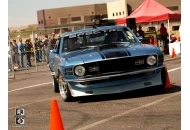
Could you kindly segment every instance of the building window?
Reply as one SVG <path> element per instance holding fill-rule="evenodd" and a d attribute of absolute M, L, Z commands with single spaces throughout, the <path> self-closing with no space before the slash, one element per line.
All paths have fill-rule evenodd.
<path fill-rule="evenodd" d="M 67 22 L 67 18 L 61 18 L 60 20 L 61 24 L 66 24 Z"/>
<path fill-rule="evenodd" d="M 100 15 L 95 15 L 95 19 L 99 20 L 100 19 Z"/>
<path fill-rule="evenodd" d="M 74 21 L 81 21 L 81 17 L 72 17 L 71 20 Z"/>
<path fill-rule="evenodd" d="M 177 26 L 172 26 L 172 31 L 178 31 L 179 29 L 179 25 Z"/>
<path fill-rule="evenodd" d="M 40 21 L 37 23 L 40 24 Z"/>
<path fill-rule="evenodd" d="M 171 7 L 166 7 L 169 9 L 173 11 L 174 11 L 178 10 L 178 6 L 169 6 Z"/>
<path fill-rule="evenodd" d="M 118 16 L 118 13 L 116 13 L 116 16 Z"/>
<path fill-rule="evenodd" d="M 108 18 L 108 15 L 107 14 L 103 14 L 103 18 Z"/>
<path fill-rule="evenodd" d="M 113 12 L 113 16 L 114 18 L 114 14 Z"/>
<path fill-rule="evenodd" d="M 124 12 L 123 10 L 123 14 L 124 16 Z"/>
<path fill-rule="evenodd" d="M 43 24 L 43 21 L 41 21 L 41 24 Z"/>
<path fill-rule="evenodd" d="M 121 15 L 121 12 L 119 12 L 119 15 Z"/>

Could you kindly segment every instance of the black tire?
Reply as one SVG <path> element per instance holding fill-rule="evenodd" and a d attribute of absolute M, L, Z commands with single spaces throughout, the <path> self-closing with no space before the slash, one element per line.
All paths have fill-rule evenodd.
<path fill-rule="evenodd" d="M 52 83 L 53 89 L 53 91 L 56 93 L 60 92 L 59 91 L 59 85 L 57 79 L 53 76 L 52 75 L 53 82 L 52 80 L 53 85 Z"/>
<path fill-rule="evenodd" d="M 62 75 L 60 73 L 58 80 L 60 94 L 62 98 L 65 102 L 69 102 L 72 101 L 72 100 L 73 96 L 72 98 L 70 90 L 68 86 L 68 83 L 64 82 L 63 79 Z"/>

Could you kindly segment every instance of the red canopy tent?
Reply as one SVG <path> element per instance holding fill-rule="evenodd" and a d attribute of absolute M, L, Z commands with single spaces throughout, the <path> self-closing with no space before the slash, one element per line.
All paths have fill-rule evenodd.
<path fill-rule="evenodd" d="M 154 0 L 145 0 L 134 12 L 127 17 L 121 18 L 116 19 L 116 23 L 119 24 L 126 24 L 126 19 L 131 18 L 136 18 L 136 23 L 151 22 L 161 21 L 166 20 L 180 20 L 181 18 L 181 14 L 175 12 L 170 10 L 157 2 Z"/>

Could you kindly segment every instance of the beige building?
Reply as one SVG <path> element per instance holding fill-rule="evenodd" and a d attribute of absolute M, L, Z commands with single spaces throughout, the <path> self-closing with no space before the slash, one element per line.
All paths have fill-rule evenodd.
<path fill-rule="evenodd" d="M 127 1 L 128 0 L 116 0 L 118 1 L 114 1 L 107 3 L 108 18 L 109 19 L 115 19 L 124 17 L 128 16 Z"/>

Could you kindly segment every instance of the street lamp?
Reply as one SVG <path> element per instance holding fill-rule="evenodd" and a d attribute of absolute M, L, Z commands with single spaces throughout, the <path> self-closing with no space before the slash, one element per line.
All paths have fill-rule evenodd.
<path fill-rule="evenodd" d="M 68 14 L 69 26 L 70 24 L 70 18 L 71 14 Z"/>
<path fill-rule="evenodd" d="M 93 28 L 96 28 L 96 19 L 92 19 L 93 24 Z"/>
<path fill-rule="evenodd" d="M 51 15 L 50 17 L 49 15 L 50 22 L 51 20 L 50 25 L 52 25 Z"/>

